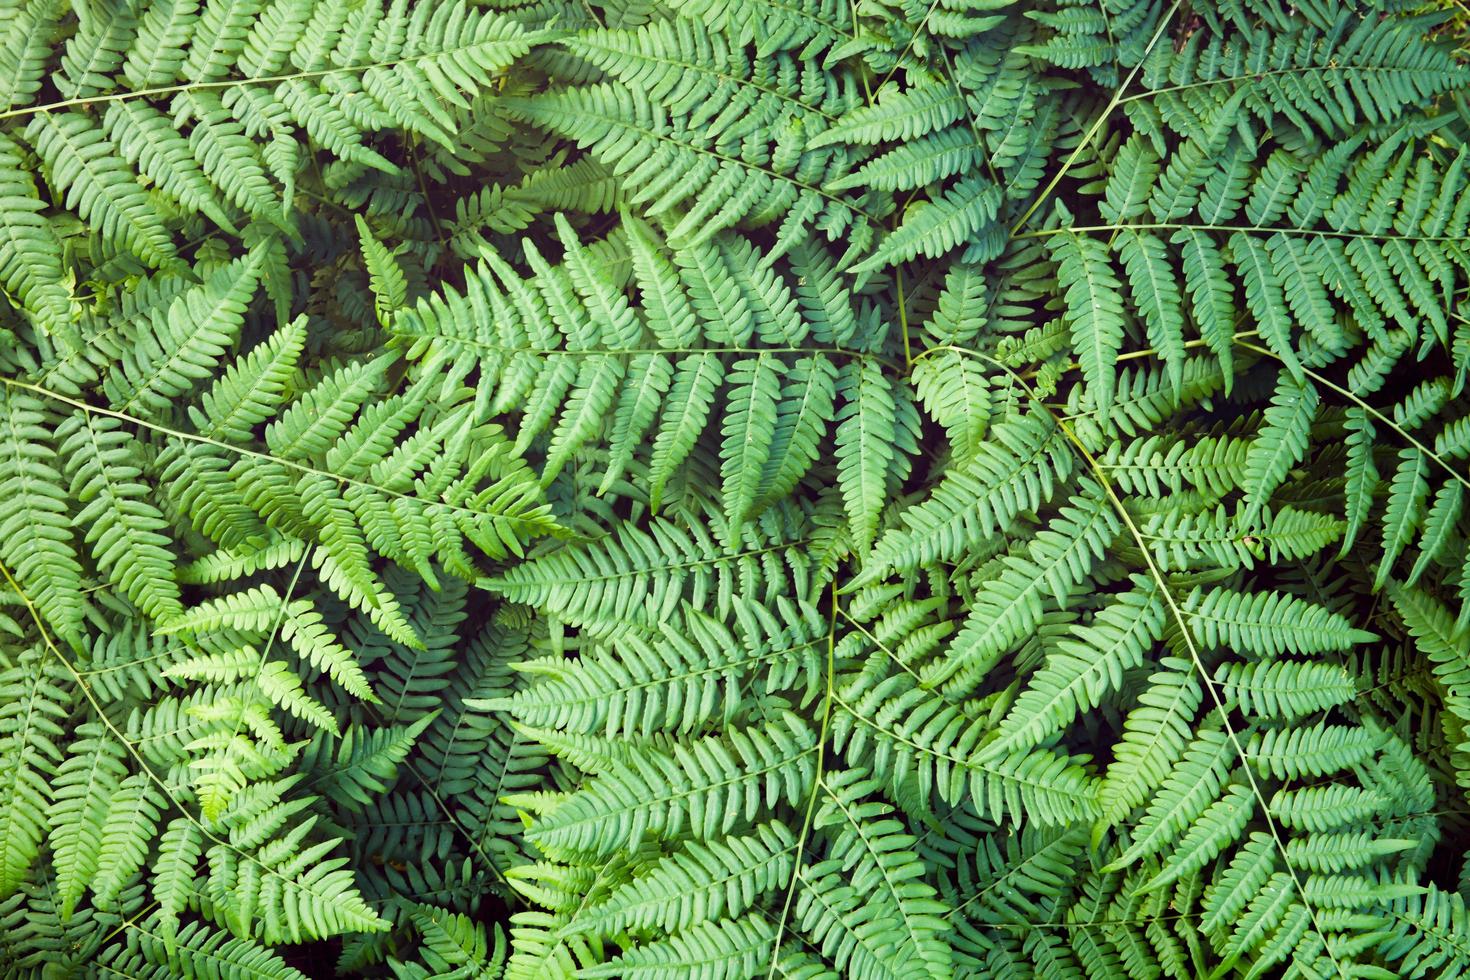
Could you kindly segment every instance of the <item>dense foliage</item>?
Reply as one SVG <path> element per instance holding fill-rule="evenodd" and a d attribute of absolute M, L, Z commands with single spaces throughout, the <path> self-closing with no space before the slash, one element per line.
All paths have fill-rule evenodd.
<path fill-rule="evenodd" d="M 1470 507 L 1470 80 L 1444 16 L 1366 0 L 856 0 L 0 0 L 0 976 L 24 977 L 752 978 L 1452 977 L 1470 968 Z"/>

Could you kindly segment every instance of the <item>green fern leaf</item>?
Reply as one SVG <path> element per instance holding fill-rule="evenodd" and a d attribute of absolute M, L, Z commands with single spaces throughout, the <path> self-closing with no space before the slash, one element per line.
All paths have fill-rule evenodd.
<path fill-rule="evenodd" d="M 361 215 L 355 216 L 357 230 L 361 240 L 364 263 L 368 271 L 373 294 L 374 308 L 380 323 L 385 322 L 394 311 L 404 306 L 407 299 L 407 282 L 392 253 L 377 240 Z"/>
<path fill-rule="evenodd" d="M 1429 488 L 1427 477 L 1429 463 L 1423 452 L 1416 448 L 1407 448 L 1400 451 L 1398 464 L 1389 487 L 1388 501 L 1383 520 L 1382 538 L 1383 550 L 1373 584 L 1375 590 L 1381 589 L 1388 579 L 1400 554 L 1408 545 L 1424 522 Z"/>
<path fill-rule="evenodd" d="M 0 695 L 0 974 L 301 979 L 312 949 L 331 947 L 339 975 L 547 980 L 605 977 L 781 978 L 1450 976 L 1470 969 L 1456 798 L 1470 785 L 1470 562 L 1465 561 L 1470 180 L 1457 19 L 1400 5 L 1090 3 L 635 0 L 477 4 L 459 0 L 0 0 Z"/>
<path fill-rule="evenodd" d="M 1168 265 L 1165 243 L 1157 237 L 1129 231 L 1114 242 L 1126 272 L 1133 303 L 1142 315 L 1150 345 L 1166 366 L 1168 378 L 1175 387 L 1182 385 L 1185 354 L 1183 331 L 1184 321 L 1182 298 Z"/>
<path fill-rule="evenodd" d="M 59 426 L 55 433 L 72 482 L 72 493 L 82 507 L 74 520 L 87 527 L 85 538 L 100 569 L 147 615 L 164 622 L 182 612 L 179 589 L 174 577 L 175 556 L 169 549 L 170 540 L 162 533 L 168 523 L 149 501 L 147 487 L 139 481 L 140 470 L 135 462 L 143 456 L 135 440 L 115 418 L 78 411 Z"/>
<path fill-rule="evenodd" d="M 992 395 L 988 378 L 979 361 L 956 350 L 936 349 L 914 363 L 912 373 L 916 394 L 931 418 L 944 427 L 953 451 L 958 456 L 965 456 L 975 451 L 981 443 L 991 416 Z"/>
<path fill-rule="evenodd" d="M 1129 847 L 1106 867 L 1110 870 L 1117 870 L 1128 866 L 1165 848 L 1205 813 L 1208 807 L 1217 799 L 1234 759 L 1230 741 L 1218 731 L 1204 730 L 1186 747 L 1178 761 L 1174 764 L 1147 808 L 1143 819 L 1131 830 Z"/>
<path fill-rule="evenodd" d="M 667 750 L 633 750 L 626 756 L 626 770 L 602 773 L 531 829 L 532 837 L 544 848 L 558 852 L 569 851 L 607 854 L 635 845 L 647 832 L 666 839 L 688 831 L 695 839 L 710 840 L 724 834 L 743 819 L 750 820 L 764 806 L 803 800 L 815 771 L 816 734 L 800 719 L 789 713 L 768 727 L 732 731 L 724 738 L 707 738 L 687 743 L 672 743 Z"/>
<path fill-rule="evenodd" d="M 833 418 L 833 405 L 836 385 L 860 372 L 862 368 L 849 366 L 846 374 L 841 374 L 830 358 L 815 355 L 797 360 L 787 371 L 781 399 L 777 407 L 776 425 L 770 453 L 763 471 L 758 508 L 762 508 L 787 497 L 809 471 L 818 457 L 828 421 Z M 853 396 L 850 391 L 843 413 L 852 402 Z M 857 381 L 854 390 L 863 392 L 861 381 Z M 882 405 L 882 393 L 876 399 Z M 885 468 L 881 478 L 888 476 Z"/>
<path fill-rule="evenodd" d="M 1247 306 L 1257 323 L 1257 330 L 1294 379 L 1301 383 L 1305 377 L 1290 330 L 1294 321 L 1288 306 L 1283 285 L 1277 275 L 1265 245 L 1250 234 L 1236 231 L 1229 240 L 1230 249 L 1240 275 L 1244 280 Z"/>
<path fill-rule="evenodd" d="M 1367 521 L 1380 478 L 1373 456 L 1373 447 L 1376 431 L 1366 413 L 1359 407 L 1348 408 L 1344 421 L 1347 430 L 1348 468 L 1345 490 L 1347 527 L 1343 537 L 1342 554 L 1347 554 L 1360 531 Z"/>
<path fill-rule="evenodd" d="M 57 669 L 48 662 L 38 662 L 34 655 L 17 656 L 8 651 L 0 665 L 0 733 L 0 816 L 0 895 L 8 897 L 22 886 L 46 836 L 56 770 L 63 760 L 59 745 L 67 715 L 68 695 L 58 684 Z"/>
<path fill-rule="evenodd" d="M 977 584 L 976 599 L 965 622 L 950 644 L 949 655 L 925 666 L 920 675 L 926 684 L 942 684 L 949 694 L 966 692 L 980 681 L 1010 644 L 1031 632 L 1042 621 L 1045 597 L 1054 596 L 1060 605 L 1087 570 L 1098 560 L 1122 528 L 1111 503 L 1095 483 L 1084 481 L 1083 492 L 1064 505 L 1028 545 L 1024 556 L 1006 556 L 997 576 Z"/>
<path fill-rule="evenodd" d="M 23 167 L 20 147 L 0 134 L 0 282 L 40 324 L 46 332 L 64 338 L 70 329 L 71 297 L 63 270 L 61 242 L 51 222 L 41 213 L 45 208 L 33 180 Z M 43 4 L 29 4 L 18 16 L 23 18 L 35 10 L 44 22 Z"/>
<path fill-rule="evenodd" d="M 838 390 L 845 402 L 837 414 L 836 447 L 837 472 L 856 546 L 863 550 L 871 546 L 886 495 L 886 475 L 893 453 L 894 404 L 892 393 L 876 363 L 853 361 L 839 375 Z"/>
<path fill-rule="evenodd" d="M 1228 395 L 1233 383 L 1235 313 L 1231 286 L 1224 259 L 1218 247 L 1209 236 L 1197 230 L 1185 228 L 1175 232 L 1170 242 L 1180 247 L 1185 284 L 1191 300 L 1191 312 L 1197 328 L 1222 368 L 1225 389 Z"/>
<path fill-rule="evenodd" d="M 1381 744 L 1381 738 L 1377 733 L 1356 727 L 1319 724 L 1311 727 L 1286 730 L 1272 730 L 1253 736 L 1246 747 L 1246 758 L 1262 776 L 1273 775 L 1277 778 L 1320 777 L 1359 763 Z"/>
<path fill-rule="evenodd" d="M 781 364 L 776 359 L 763 355 L 754 359 L 739 361 L 729 373 L 731 407 L 722 424 L 721 469 L 722 489 L 727 513 L 729 542 L 738 540 L 742 526 L 751 513 L 759 493 L 762 473 L 770 454 L 775 423 L 774 406 L 779 395 Z"/>
<path fill-rule="evenodd" d="M 1117 385 L 1115 367 L 1124 336 L 1123 302 L 1120 293 L 1121 285 L 1112 270 L 1104 244 L 1084 235 L 1067 232 L 1053 237 L 1049 243 L 1052 256 L 1057 263 L 1059 280 L 1065 283 L 1066 315 L 1070 326 L 1073 346 L 1089 391 L 1100 413 L 1106 417 L 1112 405 Z"/>
<path fill-rule="evenodd" d="M 366 732 L 358 726 L 349 725 L 341 736 L 335 759 L 326 754 L 327 739 L 319 734 L 314 744 L 321 754 L 309 751 L 308 756 L 315 764 L 307 763 L 311 776 L 305 786 L 348 810 L 360 810 L 386 791 L 393 783 L 399 767 L 423 732 L 439 715 L 431 711 L 407 726 L 382 728 Z"/>
<path fill-rule="evenodd" d="M 121 100 L 108 104 L 105 120 L 108 137 L 117 147 L 123 158 L 183 208 L 204 215 L 227 233 L 239 234 L 226 204 L 195 156 L 188 139 L 179 133 L 173 121 L 164 113 L 141 101 Z M 145 22 L 160 6 L 149 6 Z"/>
<path fill-rule="evenodd" d="M 189 413 L 199 433 L 207 437 L 239 443 L 248 441 L 255 426 L 269 419 L 283 402 L 292 369 L 301 355 L 306 339 L 306 320 L 300 317 L 276 331 L 269 339 L 235 362 L 200 396 L 198 407 L 190 406 Z"/>
<path fill-rule="evenodd" d="M 1419 581 L 1432 562 L 1441 560 L 1453 535 L 1463 507 L 1463 488 L 1458 482 L 1451 480 L 1441 486 L 1424 520 L 1424 532 L 1419 542 L 1420 554 L 1406 579 L 1406 584 L 1411 586 Z"/>
<path fill-rule="evenodd" d="M 108 237 L 153 267 L 169 266 L 175 257 L 175 245 L 162 217 L 141 187 L 132 179 L 127 164 L 89 117 L 76 112 L 35 114 L 26 130 L 26 138 L 49 168 L 49 184 L 82 219 L 106 230 Z"/>
<path fill-rule="evenodd" d="M 1354 628 L 1344 616 L 1286 593 L 1263 591 L 1244 593 L 1222 588 L 1194 591 L 1181 606 L 1199 643 L 1208 647 L 1224 646 L 1268 657 L 1276 657 L 1283 653 L 1308 654 L 1350 649 L 1355 644 L 1369 642 L 1377 638 L 1375 634 Z"/>
<path fill-rule="evenodd" d="M 262 253 L 258 253 L 216 271 L 205 283 L 182 293 L 171 302 L 165 314 L 140 325 L 125 356 L 104 380 L 104 389 L 113 408 L 124 413 L 158 416 L 202 379 L 212 376 L 215 364 L 234 343 L 240 329 L 247 306 L 256 289 Z"/>
<path fill-rule="evenodd" d="M 990 439 L 971 458 L 949 473 L 927 501 L 902 513 L 903 527 L 891 529 L 880 538 L 864 564 L 862 573 L 849 589 L 872 582 L 891 569 L 910 570 L 925 562 L 953 557 L 1012 520 L 1019 511 L 1034 509 L 1051 496 L 1056 484 L 1067 476 L 1074 462 L 1067 449 L 1056 439 L 1054 424 L 1033 416 L 1022 416 L 993 426 Z"/>
<path fill-rule="evenodd" d="M 911 206 L 898 227 L 882 240 L 871 256 L 849 268 L 861 283 L 871 272 L 921 256 L 936 257 L 960 244 L 979 238 L 995 219 L 1001 204 L 1000 189 L 984 178 L 970 178 L 954 185 L 937 198 Z"/>
<path fill-rule="evenodd" d="M 165 805 L 164 797 L 158 787 L 143 773 L 134 773 L 123 780 L 110 794 L 96 857 L 95 875 L 85 883 L 93 892 L 93 904 L 101 910 L 115 908 L 120 895 L 147 861 Z"/>
<path fill-rule="evenodd" d="M 922 879 L 922 862 L 913 849 L 919 841 L 907 832 L 902 821 L 891 817 L 888 804 L 862 798 L 882 784 L 860 772 L 848 771 L 825 776 L 822 783 L 828 798 L 813 820 L 817 827 L 834 827 L 827 862 L 850 868 L 851 892 L 864 898 L 875 928 L 863 930 L 865 943 L 879 952 L 875 958 L 893 973 L 935 977 L 947 976 L 953 971 L 953 953 L 944 936 L 950 929 L 945 917 L 950 909 Z"/>
<path fill-rule="evenodd" d="M 62 918 L 69 918 L 83 892 L 98 873 L 105 829 L 110 815 L 111 787 L 126 776 L 123 749 L 98 726 L 94 725 L 79 729 L 80 740 L 72 743 L 68 757 L 57 770 L 53 783 L 54 799 L 50 814 L 50 845 L 54 850 Z"/>
<path fill-rule="evenodd" d="M 63 637 L 74 640 L 82 622 L 82 573 L 73 544 L 67 497 L 56 457 L 57 448 L 45 404 L 28 394 L 8 387 L 0 391 L 0 499 L 0 560 L 16 574 L 52 627 Z"/>
<path fill-rule="evenodd" d="M 1098 706 L 1109 689 L 1120 684 L 1125 671 L 1138 667 L 1149 647 L 1162 634 L 1164 608 L 1155 588 L 1139 588 L 1119 596 L 1117 602 L 1100 611 L 1089 626 L 1076 628 L 1069 639 L 1060 643 L 1017 698 L 1014 706 L 998 726 L 996 738 L 985 745 L 979 757 L 983 759 L 997 759 L 1014 752 L 1034 748 L 1052 734 L 1068 725 L 1080 714 Z"/>
<path fill-rule="evenodd" d="M 1175 658 L 1164 658 L 1138 699 L 1139 703 L 1126 718 L 1122 737 L 1116 748 L 1116 757 L 1109 766 L 1099 792 L 1102 815 L 1094 839 L 1107 827 L 1118 825 L 1135 807 L 1148 800 L 1150 791 L 1162 784 L 1175 763 L 1183 759 L 1192 729 L 1192 720 L 1203 698 L 1203 690 L 1191 663 Z"/>
<path fill-rule="evenodd" d="M 180 913 L 187 907 L 196 865 L 202 851 L 203 838 L 198 825 L 185 816 L 173 818 L 161 838 L 154 867 L 152 893 L 158 905 L 157 917 L 166 934 L 177 934 Z"/>
<path fill-rule="evenodd" d="M 1310 428 L 1317 414 L 1320 401 L 1314 385 L 1297 383 L 1283 373 L 1265 415 L 1265 421 L 1246 458 L 1244 487 L 1246 503 L 1245 520 L 1247 524 L 1256 524 L 1277 488 L 1284 482 L 1291 467 L 1302 461 L 1309 444 Z"/>
<path fill-rule="evenodd" d="M 793 834 L 783 823 L 773 821 L 757 825 L 751 834 L 734 836 L 706 844 L 692 840 L 647 871 L 615 889 L 604 901 L 593 906 L 573 927 L 576 932 L 590 931 L 613 936 L 626 930 L 655 928 L 682 933 L 702 923 L 719 921 L 743 914 L 758 897 L 771 892 L 790 879 L 794 867 L 796 844 Z"/>
<path fill-rule="evenodd" d="M 579 971 L 579 975 L 587 977 L 622 977 L 628 980 L 674 980 L 679 977 L 694 980 L 741 980 L 755 976 L 764 964 L 774 937 L 774 926 L 763 916 L 748 916 L 697 925 L 685 934 L 635 947 L 599 966 Z"/>
<path fill-rule="evenodd" d="M 1271 663 L 1229 664 L 1220 682 L 1222 691 L 1237 702 L 1245 713 L 1266 717 L 1295 718 L 1322 711 L 1351 700 L 1357 689 L 1352 676 L 1335 664 L 1278 661 Z"/>
<path fill-rule="evenodd" d="M 32 3 L 6 2 L 6 20 L 11 26 L 0 53 L 0 64 L 5 67 L 0 77 L 0 112 L 30 104 L 41 85 L 45 74 L 45 64 L 59 26 L 61 11 L 59 3 Z"/>

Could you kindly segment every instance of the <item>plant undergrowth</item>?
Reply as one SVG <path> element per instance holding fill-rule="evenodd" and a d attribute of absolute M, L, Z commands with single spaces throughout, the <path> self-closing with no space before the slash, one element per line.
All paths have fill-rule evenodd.
<path fill-rule="evenodd" d="M 1470 90 L 1464 8 L 1324 0 L 855 0 L 0 0 L 0 976 L 48 978 L 948 978 L 1455 977 L 1470 968 L 1470 560 L 1470 233 Z"/>

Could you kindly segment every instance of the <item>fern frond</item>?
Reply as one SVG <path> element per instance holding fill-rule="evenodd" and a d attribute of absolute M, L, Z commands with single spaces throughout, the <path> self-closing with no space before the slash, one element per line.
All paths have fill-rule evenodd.
<path fill-rule="evenodd" d="M 0 664 L 0 732 L 4 732 L 0 747 L 0 830 L 0 895 L 11 896 L 22 885 L 47 833 L 49 811 L 53 796 L 53 783 L 64 758 L 58 744 L 62 736 L 70 698 L 58 675 L 59 669 L 30 652 L 11 651 Z"/>
<path fill-rule="evenodd" d="M 113 408 L 122 413 L 158 415 L 199 381 L 210 376 L 219 359 L 235 342 L 247 306 L 256 289 L 261 259 L 258 253 L 216 271 L 206 282 L 175 297 L 164 314 L 138 326 L 125 355 L 104 380 L 103 387 Z"/>
<path fill-rule="evenodd" d="M 1083 480 L 1081 493 L 1060 508 L 1046 527 L 1027 544 L 1025 556 L 1005 555 L 997 575 L 977 584 L 976 599 L 964 623 L 951 642 L 948 655 L 925 666 L 920 674 L 927 684 L 943 684 L 947 693 L 957 694 L 972 688 L 1009 646 L 1032 631 L 1042 620 L 1046 599 L 1053 597 L 1060 605 L 1122 530 L 1115 511 L 1098 485 Z"/>
<path fill-rule="evenodd" d="M 229 932 L 213 930 L 202 924 L 191 922 L 174 933 L 160 934 L 160 920 L 152 917 L 127 929 L 126 941 L 108 949 L 99 965 L 107 971 L 152 980 L 183 975 L 209 977 L 248 976 L 268 980 L 304 980 L 305 976 L 268 948 L 246 938 L 231 936 Z"/>
<path fill-rule="evenodd" d="M 1155 587 L 1139 588 L 1119 596 L 1116 602 L 1102 609 L 1088 626 L 1076 628 L 1068 640 L 1058 643 L 1041 669 L 1036 672 L 998 727 L 995 739 L 986 743 L 979 757 L 983 759 L 997 759 L 1014 752 L 1032 749 L 1083 713 L 1099 705 L 1107 691 L 1121 683 L 1125 672 L 1140 665 L 1151 644 L 1161 636 L 1165 610 Z"/>
<path fill-rule="evenodd" d="M 13 571 L 53 628 L 64 638 L 74 639 L 81 624 L 82 572 L 73 543 L 67 494 L 61 474 L 62 461 L 57 459 L 58 445 L 46 405 L 28 394 L 8 387 L 0 392 L 0 510 L 0 560 Z"/>
<path fill-rule="evenodd" d="M 599 966 L 579 971 L 579 975 L 589 977 L 625 977 L 629 980 L 673 980 L 686 977 L 692 980 L 728 980 L 753 976 L 764 962 L 774 936 L 774 927 L 765 917 L 747 916 L 737 919 L 727 919 L 697 925 L 676 937 L 635 947 Z"/>
<path fill-rule="evenodd" d="M 1111 269 L 1105 245 L 1087 236 L 1066 233 L 1055 237 L 1049 244 L 1061 281 L 1069 283 L 1065 290 L 1067 317 L 1072 333 L 1072 343 L 1092 398 L 1101 414 L 1106 417 L 1112 404 L 1116 388 L 1115 365 L 1124 340 L 1124 326 L 1121 284 Z"/>
<path fill-rule="evenodd" d="M 855 677 L 833 700 L 841 710 L 833 723 L 833 740 L 852 766 L 870 764 L 887 773 L 894 787 L 912 786 L 924 801 L 932 791 L 947 802 L 955 803 L 968 796 L 978 810 L 998 820 L 1009 814 L 1026 814 L 1043 823 L 1055 826 L 1089 815 L 1095 807 L 1093 789 L 1085 772 L 1070 757 L 1048 752 L 1014 754 L 992 762 L 975 759 L 972 752 L 983 736 L 985 727 L 977 720 L 966 720 L 956 708 L 911 683 L 904 674 L 896 674 L 874 683 L 870 676 Z"/>
<path fill-rule="evenodd" d="M 163 217 L 143 190 L 132 178 L 129 167 L 105 135 L 83 113 L 37 113 L 24 133 L 27 140 L 48 167 L 48 182 L 80 217 L 102 229 L 106 237 L 155 268 L 169 265 L 176 257 L 175 245 Z"/>
<path fill-rule="evenodd" d="M 1350 701 L 1358 690 L 1350 674 L 1335 664 L 1288 661 L 1278 661 L 1271 663 L 1229 664 L 1220 682 L 1222 692 L 1238 702 L 1242 711 L 1259 716 L 1289 718 L 1305 716 Z"/>
<path fill-rule="evenodd" d="M 66 337 L 71 321 L 71 293 L 64 283 L 61 241 L 50 221 L 41 213 L 45 208 L 34 181 L 23 167 L 20 148 L 4 135 L 0 135 L 0 209 L 0 282 L 39 323 L 49 333 Z M 13 38 L 31 40 L 25 33 L 28 26 L 47 23 L 42 6 L 28 4 L 14 16 L 22 19 Z M 13 65 L 20 73 L 27 69 L 23 63 Z M 28 56 L 17 52 L 17 60 Z M 22 22 L 29 17 L 31 25 Z"/>
<path fill-rule="evenodd" d="M 784 588 L 782 566 L 789 566 L 799 574 L 808 562 L 800 539 L 751 535 L 740 547 L 722 547 L 701 523 L 687 528 L 656 518 L 644 529 L 630 523 L 615 528 L 610 535 L 588 544 L 569 546 L 518 565 L 483 583 L 511 600 L 555 611 L 566 620 L 607 632 L 621 624 L 653 625 L 673 617 L 685 597 L 711 595 L 723 613 L 732 601 L 732 575 L 742 576 L 746 597 L 758 596 L 761 588 Z"/>
<path fill-rule="evenodd" d="M 170 551 L 166 520 L 149 501 L 147 488 L 139 479 L 141 472 L 136 463 L 142 456 L 141 448 L 117 419 L 78 411 L 57 427 L 56 437 L 71 480 L 71 493 L 82 506 L 74 521 L 87 527 L 85 538 L 99 567 L 145 614 L 164 622 L 182 612 L 179 588 L 174 578 L 175 555 Z"/>
<path fill-rule="evenodd" d="M 737 709 L 745 685 L 756 683 L 767 692 L 796 686 L 809 689 L 817 674 L 818 644 L 825 639 L 825 623 L 815 610 L 778 602 L 776 617 L 759 605 L 740 602 L 732 607 L 734 623 L 728 625 L 691 607 L 648 636 L 631 631 L 584 651 L 574 663 L 535 660 L 519 665 L 520 670 L 538 680 L 495 707 L 505 707 L 526 724 L 589 733 L 648 735 L 660 731 L 691 735 L 716 718 L 728 720 Z"/>
<path fill-rule="evenodd" d="M 1418 448 L 1406 448 L 1400 452 L 1397 466 L 1389 487 L 1388 500 L 1383 520 L 1382 537 L 1383 550 L 1374 582 L 1375 589 L 1381 588 L 1387 581 L 1400 554 L 1423 524 L 1430 487 L 1427 478 L 1429 461 Z"/>
<path fill-rule="evenodd" d="M 112 799 L 111 786 L 122 781 L 127 774 L 123 749 L 96 724 L 78 731 L 83 737 L 70 745 L 68 757 L 57 770 L 53 784 L 54 802 L 50 815 L 51 826 L 49 841 L 54 852 L 62 918 L 70 917 L 80 896 L 99 871 L 104 843 L 103 835 L 109 819 Z"/>
<path fill-rule="evenodd" d="M 658 928 L 670 933 L 683 933 L 697 925 L 740 915 L 759 899 L 789 880 L 794 867 L 796 844 L 792 831 L 778 820 L 757 825 L 750 834 L 733 836 L 706 844 L 693 840 L 653 865 L 646 872 L 616 888 L 604 901 L 594 905 L 571 927 L 574 932 L 592 931 L 612 937 L 630 929 Z"/>
<path fill-rule="evenodd" d="M 1375 634 L 1354 627 L 1341 615 L 1286 593 L 1259 591 L 1247 594 L 1223 588 L 1195 591 L 1182 603 L 1182 610 L 1199 643 L 1208 647 L 1225 646 L 1266 657 L 1276 657 L 1283 653 L 1309 654 L 1348 649 L 1355 644 L 1369 642 L 1377 638 Z"/>
<path fill-rule="evenodd" d="M 997 186 L 984 178 L 970 178 L 957 183 L 935 199 L 914 205 L 907 211 L 898 227 L 880 241 L 871 255 L 850 269 L 861 281 L 869 273 L 922 255 L 936 257 L 962 243 L 981 240 L 998 214 L 1001 203 L 1001 194 Z"/>
<path fill-rule="evenodd" d="M 995 424 L 989 440 L 943 480 L 928 500 L 902 513 L 903 527 L 891 529 L 878 540 L 851 589 L 873 581 L 890 570 L 908 571 L 925 562 L 957 556 L 963 548 L 1005 526 L 1022 510 L 1033 510 L 1049 497 L 1057 484 L 1069 474 L 1073 463 L 1070 453 L 1057 437 L 1054 423 L 1030 414 Z"/>
<path fill-rule="evenodd" d="M 762 728 L 733 729 L 726 736 L 671 743 L 667 749 L 632 749 L 624 759 L 625 770 L 601 773 L 535 825 L 530 833 L 540 846 L 549 850 L 605 854 L 635 845 L 647 833 L 667 839 L 687 831 L 696 839 L 711 840 L 783 800 L 792 803 L 804 799 L 815 772 L 816 735 L 802 720 L 788 713 Z"/>
<path fill-rule="evenodd" d="M 1301 462 L 1306 452 L 1310 427 L 1317 413 L 1320 402 L 1315 386 L 1294 381 L 1283 372 L 1278 381 L 1278 386 L 1272 397 L 1271 407 L 1266 410 L 1264 424 L 1254 440 L 1247 456 L 1244 487 L 1246 503 L 1245 519 L 1248 524 L 1254 524 L 1271 500 L 1271 496 L 1284 481 L 1291 467 Z"/>
<path fill-rule="evenodd" d="M 1127 716 L 1114 761 L 1109 765 L 1098 794 L 1102 812 L 1100 828 L 1117 825 L 1136 807 L 1148 799 L 1151 791 L 1162 784 L 1175 763 L 1183 760 L 1192 730 L 1194 717 L 1204 697 L 1202 686 L 1192 664 L 1169 656 L 1160 660 L 1160 669 L 1150 677 L 1147 688 L 1138 695 L 1138 705 Z"/>

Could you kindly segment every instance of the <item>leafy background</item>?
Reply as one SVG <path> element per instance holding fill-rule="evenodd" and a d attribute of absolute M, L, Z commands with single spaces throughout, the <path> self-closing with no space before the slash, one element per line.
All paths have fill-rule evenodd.
<path fill-rule="evenodd" d="M 1470 966 L 1465 789 L 1470 786 L 1470 566 L 1467 556 L 1470 163 L 1464 9 L 1339 2 L 667 0 L 495 3 L 358 0 L 2 0 L 0 26 L 0 973 L 8 976 L 229 977 L 1452 977 Z"/>

